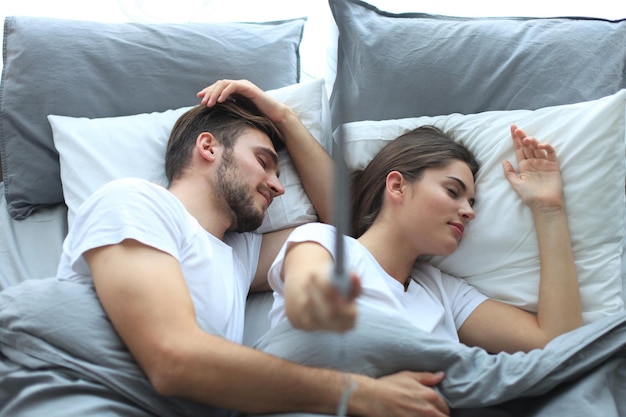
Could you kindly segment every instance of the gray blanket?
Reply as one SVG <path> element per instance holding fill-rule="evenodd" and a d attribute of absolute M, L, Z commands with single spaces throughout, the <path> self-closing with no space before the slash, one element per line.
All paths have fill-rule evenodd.
<path fill-rule="evenodd" d="M 360 311 L 356 329 L 340 335 L 323 332 L 305 332 L 294 329 L 285 321 L 264 335 L 257 343 L 257 348 L 287 359 L 314 366 L 324 366 L 374 376 L 386 375 L 400 370 L 445 371 L 446 377 L 437 389 L 452 408 L 460 409 L 493 406 L 506 410 L 513 416 L 536 417 L 585 416 L 626 417 L 626 313 L 607 318 L 556 338 L 544 349 L 524 353 L 492 355 L 479 348 L 471 348 L 455 342 L 445 341 L 419 330 L 407 322 L 399 322 L 372 312 Z"/>
<path fill-rule="evenodd" d="M 81 284 L 54 278 L 36 280 L 29 280 L 0 292 L 0 417 L 14 417 L 123 416 L 127 417 L 224 416 L 232 413 L 192 402 L 158 395 L 119 338 L 105 314 L 91 284 Z M 208 332 L 213 329 L 203 326 Z"/>
<path fill-rule="evenodd" d="M 547 348 L 526 354 L 490 355 L 482 350 L 440 340 L 405 323 L 391 322 L 384 317 L 362 311 L 356 329 L 343 335 L 300 332 L 283 323 L 262 337 L 257 346 L 276 355 L 307 364 L 333 367 L 374 376 L 384 375 L 403 369 L 446 371 L 446 378 L 438 389 L 452 407 L 465 408 L 499 404 L 511 410 L 514 416 L 541 417 L 568 416 L 626 416 L 626 313 L 590 325 L 554 340 Z M 90 284 L 82 284 L 52 278 L 29 281 L 0 292 L 0 417 L 63 416 L 222 416 L 230 413 L 188 401 L 160 396 L 156 393 L 111 326 Z M 213 333 L 209 326 L 202 327 Z"/>

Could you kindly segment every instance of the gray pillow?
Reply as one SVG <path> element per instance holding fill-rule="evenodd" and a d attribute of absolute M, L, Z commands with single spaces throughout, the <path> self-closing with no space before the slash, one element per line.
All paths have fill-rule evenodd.
<path fill-rule="evenodd" d="M 5 21 L 2 85 L 0 92 L 0 150 L 7 208 L 13 219 L 23 219 L 40 207 L 63 202 L 58 156 L 53 143 L 52 131 L 46 117 L 50 114 L 89 118 L 121 116 L 179 108 L 197 103 L 196 92 L 220 78 L 247 78 L 264 89 L 275 89 L 299 82 L 299 47 L 306 18 L 264 23 L 197 23 L 175 24 L 102 23 L 32 17 L 7 17 Z"/>
<path fill-rule="evenodd" d="M 626 86 L 626 20 L 614 21 L 586 18 L 465 18 L 413 13 L 394 14 L 382 11 L 360 0 L 329 0 L 339 32 L 337 75 L 331 98 L 333 128 L 341 123 L 360 120 L 383 120 L 407 117 L 445 115 L 458 112 L 468 114 L 491 110 L 539 109 L 543 107 L 591 100 L 612 94 Z M 345 103 L 340 113 L 340 102 Z"/>

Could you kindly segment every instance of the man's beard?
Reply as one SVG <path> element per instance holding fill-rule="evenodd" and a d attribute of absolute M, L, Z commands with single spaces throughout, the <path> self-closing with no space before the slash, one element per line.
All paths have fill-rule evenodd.
<path fill-rule="evenodd" d="M 231 158 L 233 151 L 227 152 L 223 155 L 222 161 L 218 169 L 217 178 L 218 191 L 225 200 L 234 218 L 234 231 L 239 232 L 247 232 L 255 230 L 262 224 L 265 213 L 255 207 L 252 195 L 248 192 L 249 188 L 239 176 L 237 167 Z"/>

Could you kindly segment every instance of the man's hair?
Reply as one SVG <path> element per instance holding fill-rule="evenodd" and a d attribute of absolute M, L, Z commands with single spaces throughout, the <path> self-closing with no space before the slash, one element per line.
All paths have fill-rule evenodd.
<path fill-rule="evenodd" d="M 217 103 L 211 107 L 201 104 L 192 108 L 179 117 L 171 132 L 166 151 L 165 160 L 165 169 L 167 178 L 169 182 L 179 179 L 190 162 L 192 151 L 195 145 L 197 137 L 204 132 L 210 132 L 226 149 L 231 151 L 237 139 L 247 127 L 256 129 L 268 135 L 276 151 L 283 149 L 284 145 L 280 134 L 273 122 L 260 112 L 256 106 L 246 97 L 236 95 L 221 103 Z"/>
<path fill-rule="evenodd" d="M 419 180 L 426 169 L 443 167 L 455 160 L 466 162 L 475 178 L 479 165 L 472 153 L 461 144 L 456 142 L 444 132 L 433 126 L 422 126 L 408 132 L 389 142 L 371 161 L 364 169 L 352 173 L 353 188 L 351 205 L 352 209 L 352 236 L 358 237 L 365 233 L 374 222 L 380 211 L 382 204 L 387 175 L 393 171 L 398 171 L 410 182 Z"/>

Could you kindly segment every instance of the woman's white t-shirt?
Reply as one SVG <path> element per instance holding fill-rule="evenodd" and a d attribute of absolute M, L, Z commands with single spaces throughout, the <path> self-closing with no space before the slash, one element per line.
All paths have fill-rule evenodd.
<path fill-rule="evenodd" d="M 353 238 L 344 237 L 346 269 L 355 272 L 361 280 L 362 292 L 356 301 L 359 308 L 374 309 L 392 317 L 403 318 L 423 330 L 450 340 L 458 341 L 457 330 L 478 305 L 488 298 L 461 279 L 446 274 L 428 263 L 417 263 L 411 273 L 412 281 L 405 292 L 404 285 L 386 273 L 366 248 Z M 289 244 L 309 241 L 318 243 L 324 247 L 332 254 L 335 246 L 335 228 L 329 225 L 318 223 L 311 223 L 298 227 L 293 231 L 269 270 L 268 280 L 274 292 L 274 301 L 270 314 L 271 325 L 274 326 L 285 317 L 285 308 L 283 294 L 283 282 L 280 276 L 286 251 Z"/>
<path fill-rule="evenodd" d="M 229 233 L 222 241 L 207 232 L 172 193 L 163 187 L 141 179 L 127 178 L 110 182 L 97 191 L 81 205 L 63 246 L 63 251 L 57 275 L 71 280 L 92 280 L 90 270 L 83 256 L 86 251 L 101 246 L 119 243 L 126 239 L 133 239 L 171 255 L 179 262 L 193 301 L 199 325 L 204 321 L 209 323 L 227 339 L 237 342 L 242 342 L 246 298 L 256 270 L 260 251 L 261 235 L 254 233 Z"/>

